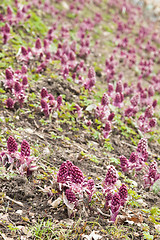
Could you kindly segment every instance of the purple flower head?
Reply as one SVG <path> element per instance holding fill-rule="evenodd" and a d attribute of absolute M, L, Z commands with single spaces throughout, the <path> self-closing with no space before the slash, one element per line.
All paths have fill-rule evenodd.
<path fill-rule="evenodd" d="M 105 202 L 106 200 L 105 205 L 106 210 L 109 206 L 113 196 L 113 193 L 112 192 L 108 192 L 106 196 L 105 197 Z"/>
<path fill-rule="evenodd" d="M 17 99 L 18 97 L 18 102 L 20 103 L 20 107 L 22 107 L 23 104 L 25 99 L 25 96 L 23 92 L 21 92 L 19 93 Z"/>
<path fill-rule="evenodd" d="M 5 72 L 6 78 L 8 80 L 12 80 L 13 78 L 13 73 L 8 67 Z"/>
<path fill-rule="evenodd" d="M 91 193 L 92 192 L 94 191 L 95 183 L 94 185 L 94 180 L 93 179 L 89 179 L 87 183 L 87 186 Z"/>
<path fill-rule="evenodd" d="M 112 196 L 111 206 L 112 216 L 111 217 L 111 221 L 115 221 L 120 207 L 121 205 L 121 201 L 120 197 L 118 193 L 114 193 L 113 198 Z"/>
<path fill-rule="evenodd" d="M 69 59 L 70 61 L 74 61 L 76 58 L 76 56 L 74 52 L 72 51 L 70 51 L 69 55 Z"/>
<path fill-rule="evenodd" d="M 52 59 L 51 58 L 51 53 L 50 52 L 46 52 L 45 54 L 46 56 L 46 60 Z"/>
<path fill-rule="evenodd" d="M 120 108 L 121 106 L 122 100 L 123 102 L 122 98 L 122 94 L 118 92 L 117 92 L 115 96 L 113 104 L 115 105 L 113 106 L 116 106 Z"/>
<path fill-rule="evenodd" d="M 137 161 L 138 156 L 136 152 L 132 152 L 130 156 L 129 161 L 131 163 L 136 163 Z"/>
<path fill-rule="evenodd" d="M 81 184 L 84 180 L 84 177 L 82 171 L 76 166 L 71 162 L 69 161 L 67 161 L 63 163 L 62 164 L 60 167 L 59 171 L 57 175 L 57 182 L 65 183 L 68 182 L 77 184 Z"/>
<path fill-rule="evenodd" d="M 139 103 L 140 97 L 139 99 L 139 94 L 137 94 L 133 96 L 130 101 L 133 106 L 136 107 Z"/>
<path fill-rule="evenodd" d="M 71 175 L 72 177 L 71 178 L 73 183 L 80 184 L 83 182 L 84 178 L 82 171 L 76 166 L 73 165 L 71 169 Z"/>
<path fill-rule="evenodd" d="M 125 172 L 129 170 L 129 164 L 128 160 L 125 156 L 121 155 L 123 156 L 120 156 L 120 162 L 122 170 Z"/>
<path fill-rule="evenodd" d="M 118 178 L 117 173 L 117 172 L 114 166 L 110 166 L 107 172 L 105 179 L 105 184 L 108 185 L 114 185 L 116 182 Z"/>
<path fill-rule="evenodd" d="M 70 49 L 74 52 L 76 52 L 76 41 L 72 41 L 71 46 L 70 44 Z"/>
<path fill-rule="evenodd" d="M 25 75 L 22 79 L 22 84 L 23 86 L 27 86 L 28 84 L 28 79 Z"/>
<path fill-rule="evenodd" d="M 36 72 L 39 73 L 45 70 L 47 66 L 47 62 L 45 61 L 41 63 L 37 68 Z"/>
<path fill-rule="evenodd" d="M 8 23 L 6 23 L 4 27 L 5 28 L 3 28 L 5 33 L 8 34 L 10 33 L 10 27 Z"/>
<path fill-rule="evenodd" d="M 13 11 L 11 7 L 9 5 L 7 8 L 7 13 L 8 17 L 10 15 L 12 15 Z"/>
<path fill-rule="evenodd" d="M 27 73 L 27 69 L 26 65 L 23 65 L 21 69 L 22 74 L 26 74 Z"/>
<path fill-rule="evenodd" d="M 9 109 L 12 109 L 14 105 L 14 102 L 12 98 L 8 98 L 6 101 L 6 104 Z"/>
<path fill-rule="evenodd" d="M 41 91 L 41 98 L 44 98 L 48 96 L 48 92 L 46 88 L 44 86 Z"/>
<path fill-rule="evenodd" d="M 135 116 L 136 112 L 137 114 L 138 108 L 136 107 L 131 106 L 129 107 L 125 110 L 125 116 L 129 117 L 134 116 Z"/>
<path fill-rule="evenodd" d="M 6 44 L 9 38 L 9 35 L 5 33 L 3 33 L 3 44 Z"/>
<path fill-rule="evenodd" d="M 4 18 L 2 14 L 0 12 L 0 21 L 3 22 L 4 22 Z"/>
<path fill-rule="evenodd" d="M 19 95 L 21 93 L 22 87 L 20 83 L 16 81 L 14 87 L 15 95 Z"/>
<path fill-rule="evenodd" d="M 52 94 L 48 94 L 48 99 L 51 101 L 55 100 L 54 96 Z"/>
<path fill-rule="evenodd" d="M 157 173 L 157 162 L 155 161 L 153 162 L 152 162 L 149 168 L 149 172 L 148 176 L 151 180 L 152 178 L 153 183 L 158 179 L 160 178 L 160 174 Z"/>
<path fill-rule="evenodd" d="M 107 120 L 105 124 L 104 131 L 103 129 L 103 134 L 104 138 L 107 138 L 109 134 L 111 131 L 111 122 Z"/>
<path fill-rule="evenodd" d="M 61 63 L 62 65 L 66 65 L 68 61 L 68 58 L 66 54 L 63 54 L 62 58 L 61 59 Z"/>
<path fill-rule="evenodd" d="M 108 86 L 108 90 L 109 96 L 113 91 L 114 89 L 113 84 L 109 83 Z"/>
<path fill-rule="evenodd" d="M 49 115 L 49 107 L 47 102 L 43 99 L 41 99 L 41 107 L 46 117 L 50 116 Z"/>
<path fill-rule="evenodd" d="M 116 92 L 122 93 L 123 89 L 123 85 L 121 80 L 119 80 L 116 85 Z"/>
<path fill-rule="evenodd" d="M 74 107 L 73 105 L 73 113 L 77 112 L 78 116 L 78 118 L 81 118 L 82 116 L 82 109 L 77 103 Z"/>
<path fill-rule="evenodd" d="M 9 152 L 10 153 L 14 153 L 18 150 L 16 141 L 15 140 L 12 136 L 10 136 L 7 141 L 7 148 Z"/>
<path fill-rule="evenodd" d="M 90 91 L 93 87 L 95 85 L 96 79 L 94 78 L 90 78 L 92 79 L 88 79 L 84 84 L 85 89 L 88 89 Z"/>
<path fill-rule="evenodd" d="M 30 155 L 30 147 L 29 143 L 25 140 L 23 140 L 21 144 L 21 156 L 25 156 L 29 157 Z"/>
<path fill-rule="evenodd" d="M 148 93 L 149 97 L 150 97 L 154 96 L 155 92 L 153 85 L 152 87 L 151 85 L 148 89 Z"/>
<path fill-rule="evenodd" d="M 67 162 L 63 162 L 61 165 L 57 175 L 57 182 L 61 183 L 65 183 L 68 179 L 69 175 L 69 168 Z M 72 165 L 73 165 L 70 161 L 72 167 Z"/>
<path fill-rule="evenodd" d="M 111 112 L 113 113 L 110 113 L 108 117 L 108 121 L 112 121 L 115 116 L 115 113 Z"/>
<path fill-rule="evenodd" d="M 89 202 L 90 202 L 92 197 L 95 190 L 95 186 L 94 181 L 95 180 L 92 179 L 88 180 L 87 185 L 87 189 L 88 191 L 87 192 L 89 196 Z"/>
<path fill-rule="evenodd" d="M 27 56 L 28 54 L 28 50 L 24 47 L 22 45 L 21 50 L 21 52 L 23 56 Z"/>
<path fill-rule="evenodd" d="M 144 177 L 145 185 L 148 186 L 152 186 L 156 180 L 157 181 L 160 177 L 160 175 L 157 170 L 157 162 L 155 161 L 153 162 L 152 162 L 149 168 L 148 172 Z"/>
<path fill-rule="evenodd" d="M 145 111 L 145 117 L 147 118 L 151 118 L 153 115 L 154 114 L 154 110 L 152 106 L 148 106 Z"/>
<path fill-rule="evenodd" d="M 76 196 L 72 191 L 71 189 L 66 189 L 65 193 L 67 200 L 71 203 L 75 203 L 77 200 Z"/>
<path fill-rule="evenodd" d="M 149 126 L 152 128 L 156 126 L 157 121 L 156 118 L 152 118 L 149 122 Z"/>
<path fill-rule="evenodd" d="M 47 49 L 48 49 L 49 45 L 49 41 L 46 39 L 44 39 L 43 42 L 44 48 Z"/>
<path fill-rule="evenodd" d="M 48 109 L 48 105 L 46 101 L 43 99 L 41 99 L 41 105 L 42 109 Z"/>
<path fill-rule="evenodd" d="M 35 43 L 35 48 L 38 49 L 38 50 L 42 48 L 42 44 L 40 38 L 38 38 Z"/>
<path fill-rule="evenodd" d="M 62 104 L 62 99 L 63 101 L 62 96 L 58 96 L 57 99 L 57 108 L 60 109 L 60 107 Z"/>
<path fill-rule="evenodd" d="M 88 77 L 89 79 L 94 78 L 95 78 L 95 71 L 93 67 L 91 66 L 89 69 L 88 73 Z"/>
<path fill-rule="evenodd" d="M 157 100 L 155 99 L 152 104 L 152 105 L 154 109 L 157 105 Z"/>
<path fill-rule="evenodd" d="M 101 100 L 101 105 L 105 106 L 109 104 L 109 98 L 107 94 L 105 93 L 104 93 Z"/>
<path fill-rule="evenodd" d="M 123 183 L 119 189 L 119 192 L 118 192 L 121 199 L 121 205 L 123 206 L 125 202 L 127 199 L 128 193 L 127 186 Z"/>
<path fill-rule="evenodd" d="M 111 125 L 110 121 L 107 121 L 105 125 L 105 126 L 104 130 L 108 132 L 112 131 L 111 130 Z"/>
<path fill-rule="evenodd" d="M 147 139 L 143 138 L 139 141 L 138 146 L 136 150 L 138 152 L 142 153 L 142 154 L 146 152 L 148 147 L 147 143 Z"/>

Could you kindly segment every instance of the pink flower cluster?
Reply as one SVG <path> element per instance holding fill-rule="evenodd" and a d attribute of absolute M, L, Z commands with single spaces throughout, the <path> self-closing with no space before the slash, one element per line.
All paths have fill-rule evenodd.
<path fill-rule="evenodd" d="M 50 42 L 46 39 L 43 40 L 43 46 L 40 38 L 37 38 L 36 43 L 35 41 L 35 46 L 32 48 L 28 47 L 28 49 L 23 46 L 22 45 L 17 55 L 17 59 L 21 62 L 23 62 L 27 65 L 29 64 L 30 60 L 34 59 L 40 62 L 40 64 L 37 68 L 36 72 L 39 73 L 46 69 L 47 65 L 50 61 L 51 57 L 51 53 L 49 49 Z"/>
<path fill-rule="evenodd" d="M 52 94 L 48 94 L 48 92 L 46 88 L 44 86 L 41 91 L 41 109 L 45 115 L 47 117 L 55 111 L 58 110 L 60 110 L 60 108 L 62 105 L 62 97 L 60 96 L 57 97 L 57 100 L 55 100 L 54 96 Z"/>
<path fill-rule="evenodd" d="M 148 159 L 147 143 L 147 139 L 143 138 L 139 141 L 136 151 L 131 153 L 129 160 L 124 156 L 120 156 L 120 162 L 122 170 L 122 171 L 127 172 L 132 170 L 133 169 L 137 170 L 135 171 L 140 171 L 145 165 L 145 163 Z"/>
<path fill-rule="evenodd" d="M 150 129 L 155 127 L 157 122 L 156 118 L 153 117 L 154 111 L 154 110 L 153 106 L 148 106 L 145 111 L 145 113 L 140 116 L 138 120 L 138 126 L 140 130 L 141 131 L 145 133 L 145 132 L 149 132 L 152 130 Z"/>
<path fill-rule="evenodd" d="M 17 25 L 20 21 L 23 22 L 29 19 L 31 15 L 27 14 L 28 10 L 31 7 L 28 5 L 24 5 L 23 8 L 18 4 L 16 5 L 17 11 L 16 15 L 13 10 L 10 6 L 8 6 L 5 14 L 4 15 L 0 14 L 0 20 L 3 22 L 5 22 L 5 25 L 1 27 L 1 31 L 3 40 L 3 44 L 6 44 L 7 42 L 10 38 L 11 37 L 10 30 L 13 25 Z"/>
<path fill-rule="evenodd" d="M 91 91 L 93 87 L 94 87 L 96 82 L 96 78 L 95 71 L 93 67 L 90 67 L 88 73 L 88 78 L 85 80 L 84 85 L 85 89 L 89 89 L 87 90 Z"/>
<path fill-rule="evenodd" d="M 85 191 L 88 195 L 89 201 L 91 201 L 92 196 L 95 191 L 95 188 L 94 181 L 91 179 L 87 181 L 86 181 L 84 176 L 81 170 L 71 162 L 67 160 L 67 161 L 62 163 L 58 172 L 57 177 L 57 181 L 59 184 L 60 191 L 64 191 L 64 193 L 66 198 L 65 203 L 68 205 L 66 206 L 71 206 L 71 203 L 74 207 L 73 208 L 78 204 L 78 201 L 83 199 L 83 194 Z M 69 202 L 68 204 L 66 201 L 66 200 Z"/>
<path fill-rule="evenodd" d="M 6 102 L 7 107 L 10 109 L 12 109 L 14 106 L 15 102 L 19 102 L 21 108 L 26 98 L 26 90 L 28 86 L 27 69 L 27 68 L 24 64 L 21 69 L 21 70 L 12 71 L 14 70 L 11 68 L 7 68 L 5 72 L 5 79 L 3 80 L 4 86 L 4 87 L 10 91 L 14 98 L 8 98 Z"/>
<path fill-rule="evenodd" d="M 156 161 L 153 161 L 150 165 L 148 169 L 148 172 L 145 174 L 144 179 L 145 187 L 149 187 L 153 185 L 159 178 L 160 180 L 160 173 L 158 172 L 157 163 Z"/>
<path fill-rule="evenodd" d="M 111 165 L 108 170 L 104 181 L 103 184 L 103 192 L 105 196 L 105 208 L 108 209 L 110 208 L 111 210 L 111 221 L 115 221 L 121 207 L 124 206 L 124 205 L 127 200 L 128 193 L 127 188 L 128 187 L 124 184 L 123 183 L 119 189 L 119 190 L 117 189 L 116 184 L 116 183 L 118 179 L 118 175 L 116 170 L 114 166 Z M 118 190 L 118 192 L 116 191 Z"/>
<path fill-rule="evenodd" d="M 17 169 L 20 174 L 25 174 L 28 176 L 32 174 L 32 172 L 36 170 L 37 168 L 36 163 L 35 165 L 36 158 L 31 156 L 30 155 L 30 147 L 29 143 L 25 140 L 22 141 L 21 146 L 21 152 L 18 152 L 18 146 L 16 140 L 11 136 L 10 136 L 7 141 L 7 150 L 0 153 L 0 160 L 2 163 L 7 168 L 11 166 L 13 170 L 14 169 Z"/>
<path fill-rule="evenodd" d="M 146 174 L 145 173 L 144 179 L 144 183 L 145 187 L 151 186 L 156 181 L 160 178 L 160 174 L 158 172 L 157 165 L 156 161 L 152 162 L 150 166 L 146 165 L 145 162 L 147 162 L 148 158 L 147 143 L 147 139 L 143 138 L 139 141 L 136 151 L 137 152 L 132 152 L 130 156 L 129 161 L 124 155 L 120 156 L 120 163 L 122 171 L 126 172 L 130 172 L 133 168 L 134 169 L 137 171 L 144 170 Z"/>

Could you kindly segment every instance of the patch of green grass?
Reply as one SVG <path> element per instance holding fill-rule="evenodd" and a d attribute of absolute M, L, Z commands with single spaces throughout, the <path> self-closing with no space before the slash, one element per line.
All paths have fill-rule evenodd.
<path fill-rule="evenodd" d="M 99 161 L 96 156 L 92 154 L 88 154 L 82 151 L 81 150 L 81 154 L 80 152 L 81 156 L 82 156 L 87 159 L 88 159 L 93 162 L 97 164 L 99 164 Z"/>
<path fill-rule="evenodd" d="M 49 240 L 53 238 L 56 239 L 55 237 L 58 237 L 58 232 L 54 231 L 53 223 L 49 218 L 46 222 L 43 218 L 42 220 L 39 220 L 35 225 L 30 228 L 31 233 L 35 240 L 39 240 L 40 239 Z"/>

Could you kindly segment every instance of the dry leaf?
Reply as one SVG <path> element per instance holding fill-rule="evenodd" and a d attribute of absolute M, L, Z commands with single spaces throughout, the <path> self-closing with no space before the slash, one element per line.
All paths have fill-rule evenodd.
<path fill-rule="evenodd" d="M 138 213 L 140 214 L 134 215 L 132 217 L 128 217 L 129 222 L 130 221 L 133 221 L 135 223 L 142 223 L 143 222 L 143 218 L 142 214 Z"/>
<path fill-rule="evenodd" d="M 84 237 L 81 239 L 86 240 L 97 240 L 102 239 L 102 236 L 98 235 L 96 231 L 93 231 L 93 233 L 92 231 L 90 235 L 85 235 L 81 236 Z"/>
<path fill-rule="evenodd" d="M 154 226 L 156 230 L 160 231 L 160 224 L 155 224 Z"/>
<path fill-rule="evenodd" d="M 6 237 L 6 235 L 0 232 L 0 236 L 2 237 L 2 240 L 15 240 L 12 238 Z"/>
<path fill-rule="evenodd" d="M 57 208 L 59 204 L 60 204 L 62 200 L 61 197 L 58 197 L 57 199 L 52 202 L 51 201 L 51 200 L 48 201 L 48 205 L 49 203 L 52 207 L 53 208 Z"/>

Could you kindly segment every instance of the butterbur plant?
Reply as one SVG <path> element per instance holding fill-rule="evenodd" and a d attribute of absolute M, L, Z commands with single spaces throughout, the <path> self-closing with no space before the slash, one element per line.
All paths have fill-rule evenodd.
<path fill-rule="evenodd" d="M 153 117 L 154 113 L 154 107 L 151 105 L 149 105 L 146 109 L 144 114 L 141 115 L 138 120 L 138 126 L 140 130 L 141 131 L 145 133 L 148 132 L 150 132 L 152 128 L 154 128 L 156 125 L 156 118 Z"/>
<path fill-rule="evenodd" d="M 118 175 L 116 170 L 114 166 L 111 165 L 108 170 L 104 181 L 103 184 L 103 192 L 105 196 L 105 208 L 106 210 L 111 209 L 111 221 L 115 222 L 117 216 L 121 207 L 123 207 L 125 203 L 127 200 L 128 193 L 127 186 L 124 184 L 122 184 L 118 191 L 116 184 L 118 179 Z"/>
<path fill-rule="evenodd" d="M 12 71 L 14 70 L 10 67 L 5 70 L 5 79 L 3 80 L 4 86 L 5 88 L 9 90 L 12 95 L 12 99 L 10 96 L 6 101 L 6 105 L 8 109 L 13 109 L 16 102 L 18 102 L 20 107 L 22 108 L 24 102 L 27 97 L 26 91 L 28 87 L 28 79 L 26 74 L 27 72 L 27 67 L 24 65 L 23 65 L 21 70 L 17 69 L 19 70 Z"/>
<path fill-rule="evenodd" d="M 145 163 L 148 159 L 148 152 L 147 147 L 148 149 L 147 140 L 148 139 L 143 138 L 139 140 L 138 146 L 135 152 L 132 152 L 129 158 L 129 161 L 124 155 L 120 156 L 120 163 L 122 171 L 127 172 L 131 172 L 134 168 L 137 171 L 139 171 L 145 167 Z"/>
<path fill-rule="evenodd" d="M 36 159 L 34 156 L 30 156 L 30 147 L 29 143 L 25 140 L 22 141 L 21 146 L 21 152 L 18 151 L 18 145 L 16 141 L 13 137 L 14 136 L 10 136 L 7 141 L 7 150 L 0 153 L 0 160 L 3 166 L 4 165 L 7 169 L 8 167 L 12 170 L 17 170 L 21 175 L 25 174 L 28 176 L 33 174 L 31 173 L 37 169 L 36 163 Z"/>
<path fill-rule="evenodd" d="M 80 202 L 83 202 L 83 196 L 85 192 L 87 193 L 88 197 L 88 201 L 90 202 L 92 198 L 93 193 L 95 192 L 95 188 L 94 181 L 91 179 L 87 181 L 84 176 L 81 170 L 70 161 L 68 159 L 67 161 L 62 163 L 59 169 L 57 176 L 57 181 L 59 185 L 59 192 L 60 190 L 63 194 L 63 198 L 64 202 L 69 209 L 74 210 L 77 208 Z"/>
<path fill-rule="evenodd" d="M 88 73 L 88 77 L 85 82 L 84 85 L 85 89 L 89 89 L 87 90 L 91 91 L 93 87 L 94 87 L 96 82 L 96 78 L 95 71 L 93 67 L 90 67 Z"/>
<path fill-rule="evenodd" d="M 144 173 L 144 179 L 143 177 L 144 183 L 144 187 L 147 187 L 145 188 L 152 186 L 160 177 L 160 173 L 158 172 L 157 163 L 158 162 L 154 161 L 149 166 L 144 163 L 148 161 L 148 150 L 147 139 L 143 138 L 139 141 L 136 151 L 137 152 L 132 152 L 130 156 L 129 161 L 124 155 L 120 156 L 120 163 L 122 171 L 127 172 L 131 172 L 133 169 L 137 171 L 135 177 L 140 170 Z"/>
<path fill-rule="evenodd" d="M 158 172 L 157 163 L 156 161 L 153 161 L 150 165 L 146 174 L 144 177 L 145 188 L 146 187 L 151 187 L 159 178 L 160 180 L 160 173 Z"/>
<path fill-rule="evenodd" d="M 111 204 L 110 209 L 111 207 L 111 211 L 112 215 L 111 213 L 111 219 L 110 220 L 114 222 L 115 222 L 117 215 L 118 215 L 121 204 L 121 202 L 120 195 L 118 193 L 114 193 L 114 195 L 112 197 Z"/>
<path fill-rule="evenodd" d="M 62 96 L 58 96 L 56 101 L 53 95 L 48 93 L 47 89 L 44 87 L 43 87 L 40 94 L 41 95 L 41 99 L 40 103 L 41 105 L 41 109 L 45 115 L 46 117 L 50 117 L 48 116 L 53 113 L 57 110 L 61 110 L 60 109 L 62 105 Z"/>

